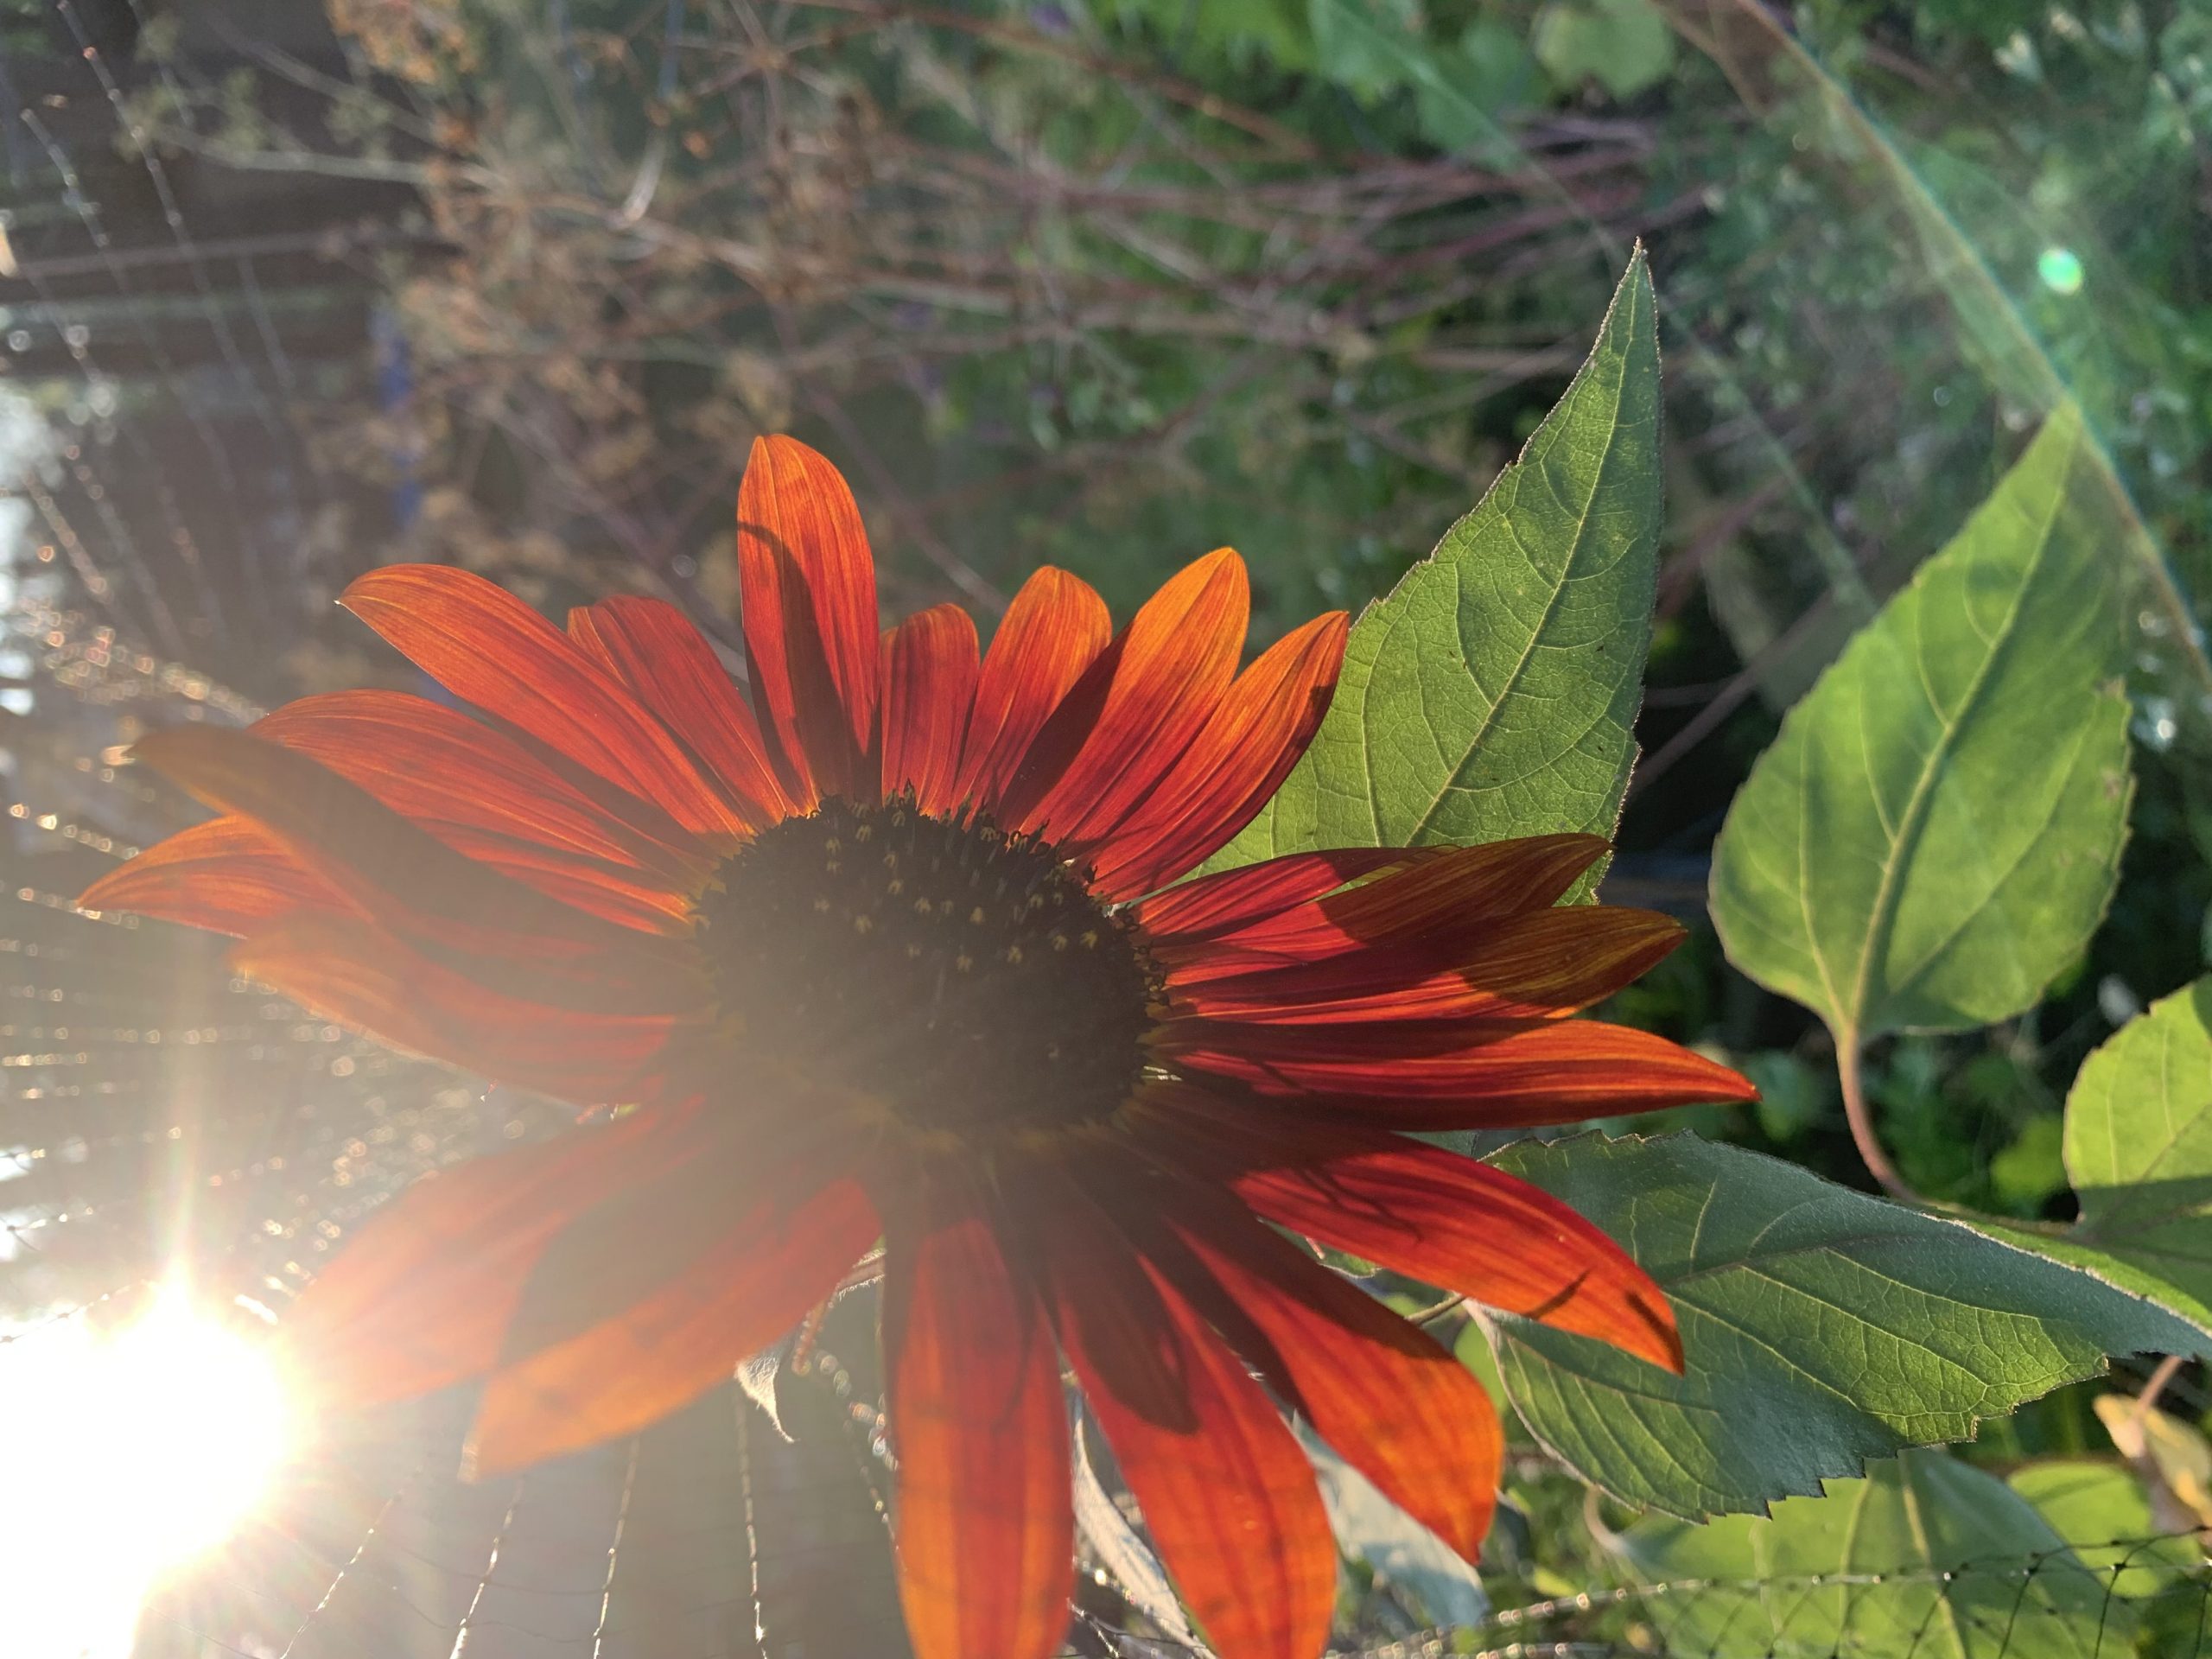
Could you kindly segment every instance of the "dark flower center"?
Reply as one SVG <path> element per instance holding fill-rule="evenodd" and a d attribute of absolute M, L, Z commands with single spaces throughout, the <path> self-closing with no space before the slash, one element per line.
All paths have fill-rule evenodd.
<path fill-rule="evenodd" d="M 1127 1098 L 1145 1063 L 1141 1043 L 1158 976 L 1128 925 L 1108 913 L 1047 844 L 976 821 L 957 823 L 921 814 L 908 802 L 868 807 L 831 799 L 812 816 L 777 823 L 723 863 L 696 912 L 721 1003 L 743 1049 L 884 1101 L 910 1127 L 962 1132 L 1063 1125 L 1104 1118 Z"/>

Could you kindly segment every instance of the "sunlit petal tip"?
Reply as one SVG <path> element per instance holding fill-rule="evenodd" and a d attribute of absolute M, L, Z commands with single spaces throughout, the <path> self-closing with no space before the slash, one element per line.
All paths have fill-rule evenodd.
<path fill-rule="evenodd" d="M 754 697 L 803 804 L 822 792 L 865 798 L 877 780 L 870 774 L 878 695 L 879 621 L 874 559 L 857 504 L 844 477 L 824 456 L 795 439 L 773 435 L 756 440 L 741 486 L 736 518 L 743 631 L 753 673 Z"/>
<path fill-rule="evenodd" d="M 1003 805 L 1002 796 L 1039 732 L 1109 645 L 1113 632 L 1106 603 L 1087 583 L 1067 571 L 1048 565 L 1034 573 L 1016 594 L 982 658 L 954 793 L 996 815 Z"/>
<path fill-rule="evenodd" d="M 1142 1104 L 1131 1127 L 1141 1150 L 1156 1162 L 1222 1179 L 1258 1215 L 1293 1230 L 1499 1310 L 1611 1344 L 1664 1369 L 1680 1371 L 1682 1344 L 1663 1291 L 1612 1239 L 1560 1199 L 1492 1165 L 1378 1128 L 1291 1122 L 1274 1106 L 1172 1085 Z"/>
<path fill-rule="evenodd" d="M 691 830 L 719 833 L 738 827 L 730 807 L 665 726 L 620 683 L 549 620 L 494 582 L 459 568 L 411 564 L 386 566 L 359 578 L 346 592 L 346 607 L 423 671 L 464 702 L 512 725 L 570 763 L 638 798 L 658 804 Z"/>
<path fill-rule="evenodd" d="M 1243 563 L 1232 550 L 1221 549 L 1179 571 L 1160 588 L 1075 685 L 1038 738 L 1009 787 L 1004 807 L 1009 824 L 1075 847 L 1090 848 L 1131 815 L 1177 764 L 1215 715 L 1235 677 L 1249 623 L 1249 590 Z"/>
<path fill-rule="evenodd" d="M 1097 843 L 1093 852 L 1099 890 L 1118 899 L 1146 892 L 1196 864 L 1226 842 L 1262 808 L 1312 741 L 1331 704 L 1341 665 L 1347 632 L 1343 613 L 1332 613 L 1286 634 L 1236 677 L 1211 717 L 1143 799 Z"/>

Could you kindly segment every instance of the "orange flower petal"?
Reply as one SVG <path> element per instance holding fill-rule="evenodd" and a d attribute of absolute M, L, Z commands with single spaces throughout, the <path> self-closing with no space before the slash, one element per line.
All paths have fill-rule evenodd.
<path fill-rule="evenodd" d="M 251 733 L 309 756 L 346 776 L 409 817 L 493 831 L 634 866 L 677 887 L 694 881 L 713 861 L 696 838 L 658 809 L 593 779 L 589 787 L 563 773 L 512 737 L 456 709 L 412 695 L 380 690 L 358 690 L 300 698 L 263 717 Z"/>
<path fill-rule="evenodd" d="M 1043 834 L 1061 843 L 1079 843 L 1105 834 L 1145 798 L 1202 730 L 1229 689 L 1242 648 L 1249 614 L 1249 588 L 1243 563 L 1233 550 L 1221 549 L 1173 576 L 1141 607 L 1122 635 L 1094 663 L 1045 725 L 1007 791 L 1002 808 L 1008 827 Z"/>
<path fill-rule="evenodd" d="M 1111 899 L 1150 892 L 1224 845 L 1270 798 L 1308 744 L 1329 707 L 1342 661 L 1349 621 L 1344 613 L 1332 612 L 1278 641 L 1239 676 L 1205 728 L 1147 798 L 1098 843 L 1091 855 L 1098 890 Z"/>
<path fill-rule="evenodd" d="M 448 846 L 567 904 L 630 926 L 668 933 L 688 931 L 689 897 L 712 863 L 697 839 L 658 812 L 614 790 L 602 794 L 624 806 L 613 811 L 507 736 L 450 709 L 403 694 L 368 690 L 309 697 L 288 705 L 257 722 L 251 733 L 308 755 L 427 830 Z"/>
<path fill-rule="evenodd" d="M 640 1098 L 659 1073 L 678 1022 L 671 1016 L 598 1011 L 588 1005 L 597 999 L 588 986 L 565 1007 L 512 995 L 430 958 L 353 915 L 302 912 L 247 939 L 232 950 L 231 965 L 321 1015 L 398 1047 L 581 1105 Z"/>
<path fill-rule="evenodd" d="M 431 1391 L 484 1372 L 497 1359 L 506 1324 L 521 1295 L 530 1270 L 563 1227 L 681 1151 L 696 1105 L 640 1111 L 607 1127 L 576 1130 L 548 1141 L 470 1160 L 419 1180 L 360 1226 L 286 1313 L 280 1332 L 292 1368 L 319 1403 L 334 1409 L 374 1406 Z"/>
<path fill-rule="evenodd" d="M 737 518 L 743 626 L 757 700 L 796 784 L 794 803 L 809 810 L 821 794 L 866 799 L 876 781 L 871 761 L 878 677 L 878 611 L 873 558 L 855 502 L 841 474 L 819 453 L 787 436 L 757 439 L 741 485 Z"/>
<path fill-rule="evenodd" d="M 503 989 L 587 979 L 598 986 L 599 1006 L 613 1012 L 678 1011 L 693 1006 L 698 995 L 696 955 L 678 941 L 664 941 L 575 911 L 448 848 L 426 830 L 306 755 L 245 733 L 194 725 L 156 733 L 137 746 L 139 757 L 212 805 L 250 817 L 268 831 L 297 864 L 328 880 L 386 930 L 411 945 L 454 963 L 489 962 Z"/>
<path fill-rule="evenodd" d="M 664 727 L 561 631 L 514 596 L 483 578 L 457 569 L 417 564 L 385 567 L 357 579 L 340 597 L 341 603 L 455 696 L 526 733 L 594 775 L 668 812 L 689 830 L 720 836 L 742 828 L 738 815 Z"/>
<path fill-rule="evenodd" d="M 1147 1269 L 1105 1214 L 1075 1186 L 1037 1180 L 1034 1170 L 1024 1176 L 1034 1207 L 1027 1218 L 1051 1284 L 1060 1338 L 1181 1595 L 1223 1659 L 1315 1659 L 1328 1636 L 1335 1592 L 1337 1552 L 1308 1459 L 1265 1394 L 1178 1289 Z"/>
<path fill-rule="evenodd" d="M 701 631 L 674 605 L 646 597 L 619 595 L 569 612 L 569 633 L 602 668 L 627 688 L 677 738 L 703 762 L 725 794 L 734 800 L 748 828 L 758 830 L 792 814 L 794 810 L 770 763 L 756 716 Z"/>
<path fill-rule="evenodd" d="M 953 800 L 974 802 L 987 811 L 1000 813 L 1001 798 L 1039 732 L 1077 682 L 1107 647 L 1112 632 L 1106 603 L 1088 584 L 1065 570 L 1044 566 L 1024 582 L 996 630 L 982 667 Z"/>
<path fill-rule="evenodd" d="M 818 1187 L 798 1180 L 775 1195 L 758 1198 L 725 1226 L 718 1240 L 679 1274 L 641 1292 L 635 1302 L 580 1334 L 500 1364 L 486 1383 L 466 1456 L 475 1478 L 502 1474 L 644 1428 L 730 1380 L 738 1364 L 789 1329 L 828 1294 L 879 1234 L 875 1214 L 856 1181 L 840 1179 Z M 597 1211 L 578 1222 L 611 1251 L 633 1246 L 662 1224 L 651 1189 L 637 1189 L 610 1212 Z M 550 1254 L 538 1272 L 553 1267 Z"/>
<path fill-rule="evenodd" d="M 1560 1017 L 1587 1007 L 1630 983 L 1672 951 L 1687 934 L 1678 921 L 1657 912 L 1620 907 L 1582 906 L 1536 911 L 1494 921 L 1478 938 L 1453 951 L 1437 952 L 1415 945 L 1361 951 L 1204 982 L 1191 988 L 1181 1000 L 1206 1020 L 1309 1025 L 1389 1020 L 1518 1021 Z"/>
<path fill-rule="evenodd" d="M 1757 1090 L 1736 1071 L 1647 1032 L 1578 1019 L 1522 1027 L 1401 1021 L 1327 1026 L 1245 1026 L 1192 1020 L 1178 1026 L 1168 1039 L 1178 1066 L 1237 1080 L 1259 1095 L 1281 1097 L 1284 1109 L 1308 1116 L 1338 1116 L 1393 1128 L 1439 1128 L 1539 1126 L 1699 1103 L 1753 1100 Z"/>
<path fill-rule="evenodd" d="M 1551 906 L 1607 848 L 1600 838 L 1585 835 L 1561 835 L 1447 849 L 1350 887 L 1192 944 L 1162 939 L 1154 951 L 1178 985 L 1343 954 L 1411 945 L 1444 953 L 1478 940 L 1497 918 Z"/>
<path fill-rule="evenodd" d="M 886 797 L 911 788 L 922 812 L 943 813 L 953 807 L 963 744 L 979 677 L 979 647 L 974 621 L 958 606 L 940 605 L 918 613 L 882 635 L 882 791 Z"/>
<path fill-rule="evenodd" d="M 1134 1109 L 1133 1134 L 1137 1144 L 1164 1166 L 1222 1179 L 1260 1215 L 1311 1237 L 1501 1310 L 1603 1340 L 1671 1371 L 1681 1370 L 1681 1343 L 1665 1294 L 1607 1236 L 1564 1204 L 1485 1163 L 1384 1131 L 1286 1122 L 1272 1109 L 1186 1088 L 1161 1090 Z"/>
<path fill-rule="evenodd" d="M 1033 1288 L 1011 1268 L 979 1197 L 950 1175 L 930 1176 L 889 1214 L 883 1338 L 891 1423 L 899 1456 L 897 1540 L 900 1584 L 909 1637 L 918 1659 L 1043 1659 L 1058 1651 L 1068 1624 L 1073 1554 L 1068 1418 L 1051 1325 Z"/>
<path fill-rule="evenodd" d="M 1203 942 L 1242 928 L 1392 868 L 1433 859 L 1457 849 L 1433 847 L 1416 849 L 1353 849 L 1295 854 L 1198 877 L 1139 901 L 1133 910 L 1149 942 L 1189 957 Z"/>
<path fill-rule="evenodd" d="M 224 816 L 192 827 L 163 840 L 92 882 L 77 900 L 86 909 L 129 912 L 234 936 L 245 935 L 297 911 L 346 909 L 347 901 L 331 883 L 298 866 L 267 833 L 245 818 Z"/>
<path fill-rule="evenodd" d="M 1198 1182 L 1149 1180 L 1140 1176 L 1118 1179 L 1117 1217 L 1142 1219 L 1145 1252 L 1320 1434 L 1387 1496 L 1471 1562 L 1477 1556 L 1494 1510 L 1503 1454 L 1503 1433 L 1491 1400 L 1470 1372 L 1428 1335 L 1258 1222 L 1242 1203 Z M 1158 1247 L 1161 1233 L 1180 1241 L 1179 1251 Z"/>

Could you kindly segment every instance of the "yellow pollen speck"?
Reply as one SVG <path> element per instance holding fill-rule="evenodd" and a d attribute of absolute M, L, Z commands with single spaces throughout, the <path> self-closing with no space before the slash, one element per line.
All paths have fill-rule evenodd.
<path fill-rule="evenodd" d="M 855 829 L 855 835 L 856 841 L 865 842 L 870 840 L 873 835 L 873 825 L 863 823 Z"/>
<path fill-rule="evenodd" d="M 1023 959 L 1023 954 L 1020 945 L 1008 945 L 1004 954 L 1005 960 L 1011 963 L 1019 964 Z"/>
<path fill-rule="evenodd" d="M 817 913 L 827 913 L 831 908 L 831 901 L 826 897 L 818 897 L 814 902 L 813 908 Z"/>
<path fill-rule="evenodd" d="M 833 856 L 842 851 L 841 840 L 834 836 L 825 839 L 824 845 L 825 851 Z"/>
<path fill-rule="evenodd" d="M 931 901 L 925 896 L 917 899 L 914 907 L 918 913 L 925 916 L 931 913 L 932 907 Z"/>
<path fill-rule="evenodd" d="M 841 869 L 841 863 L 834 858 L 826 861 L 824 868 L 826 873 L 833 875 L 838 874 Z"/>
<path fill-rule="evenodd" d="M 854 925 L 856 931 L 864 935 L 871 931 L 873 928 L 873 919 L 866 915 L 861 915 L 855 918 Z"/>
<path fill-rule="evenodd" d="M 1057 931 L 1050 936 L 1051 944 L 1056 952 L 1064 951 L 1068 948 L 1070 941 L 1065 934 Z"/>
<path fill-rule="evenodd" d="M 969 919 L 972 925 L 982 925 L 987 921 L 986 913 L 982 906 L 978 906 L 971 910 Z"/>
<path fill-rule="evenodd" d="M 964 974 L 971 970 L 973 966 L 973 958 L 963 953 L 957 957 L 955 965 L 957 971 Z"/>
<path fill-rule="evenodd" d="M 893 896 L 897 896 L 904 893 L 905 884 L 902 880 L 893 878 L 887 885 L 887 893 Z"/>
<path fill-rule="evenodd" d="M 1087 930 L 1081 935 L 1081 942 L 1085 949 L 1096 949 L 1100 942 L 1100 936 L 1096 930 Z"/>
<path fill-rule="evenodd" d="M 910 944 L 906 946 L 906 954 L 910 960 L 919 959 L 923 954 L 923 948 L 918 944 Z"/>

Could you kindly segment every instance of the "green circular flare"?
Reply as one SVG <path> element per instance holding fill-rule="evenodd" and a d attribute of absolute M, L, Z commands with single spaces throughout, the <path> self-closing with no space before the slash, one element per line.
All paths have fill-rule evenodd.
<path fill-rule="evenodd" d="M 2055 246 L 2044 250 L 2037 260 L 2037 275 L 2045 286 L 2058 295 L 2069 296 L 2078 292 L 2083 283 L 2084 270 L 2081 259 L 2071 250 Z"/>

